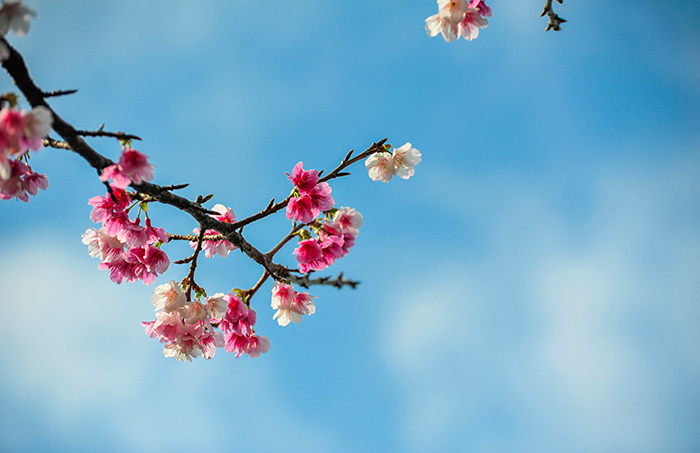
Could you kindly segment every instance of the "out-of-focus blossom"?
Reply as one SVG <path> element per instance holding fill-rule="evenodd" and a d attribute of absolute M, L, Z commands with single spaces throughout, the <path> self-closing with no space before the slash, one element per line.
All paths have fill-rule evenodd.
<path fill-rule="evenodd" d="M 5 0 L 0 8 L 0 34 L 4 36 L 11 30 L 14 30 L 19 36 L 23 36 L 29 31 L 30 25 L 30 18 L 36 17 L 36 12 L 26 7 L 21 0 Z"/>

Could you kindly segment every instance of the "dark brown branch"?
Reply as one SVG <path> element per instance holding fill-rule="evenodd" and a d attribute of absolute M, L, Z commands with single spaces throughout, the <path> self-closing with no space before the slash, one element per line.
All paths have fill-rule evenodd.
<path fill-rule="evenodd" d="M 109 137 L 116 138 L 120 140 L 141 140 L 141 138 L 135 135 L 127 134 L 123 132 L 109 132 L 103 130 L 104 124 L 99 127 L 99 129 L 95 131 L 77 130 L 76 133 L 81 136 L 100 137 Z"/>
<path fill-rule="evenodd" d="M 307 274 L 301 277 L 292 276 L 289 280 L 291 282 L 307 289 L 311 286 L 317 286 L 321 285 L 326 286 L 333 286 L 340 289 L 344 286 L 349 286 L 354 289 L 361 282 L 350 280 L 344 277 L 342 271 L 336 278 L 332 279 L 330 277 L 310 278 L 310 274 Z"/>

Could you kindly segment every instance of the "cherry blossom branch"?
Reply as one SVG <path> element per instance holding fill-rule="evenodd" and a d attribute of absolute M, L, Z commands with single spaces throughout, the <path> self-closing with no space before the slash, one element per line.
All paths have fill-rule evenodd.
<path fill-rule="evenodd" d="M 197 260 L 202 248 L 203 239 L 205 235 L 206 229 L 200 228 L 200 232 L 198 236 L 195 250 L 193 254 L 189 259 L 191 262 L 189 271 L 187 276 L 184 281 L 185 281 L 187 285 L 186 298 L 189 302 L 191 299 L 191 291 L 194 287 L 196 293 L 204 293 L 204 290 L 196 284 L 194 280 L 195 272 L 197 265 Z"/>
<path fill-rule="evenodd" d="M 90 131 L 80 130 L 76 131 L 79 135 L 83 136 L 100 137 L 111 137 L 116 138 L 120 140 L 141 140 L 141 138 L 135 135 L 127 134 L 123 132 L 108 132 L 103 130 L 105 125 L 103 124 L 95 131 Z"/>
<path fill-rule="evenodd" d="M 552 7 L 552 0 L 545 0 L 545 5 L 543 11 L 540 16 L 542 18 L 545 14 L 549 16 L 549 21 L 545 31 L 549 31 L 551 28 L 555 31 L 560 31 L 560 24 L 567 22 L 565 19 L 559 17 L 554 11 Z M 563 0 L 556 0 L 561 4 L 563 4 Z"/>
<path fill-rule="evenodd" d="M 329 276 L 312 279 L 309 274 L 304 275 L 304 276 L 296 278 L 291 282 L 307 289 L 313 285 L 318 285 L 333 286 L 340 289 L 344 286 L 349 286 L 354 289 L 361 282 L 351 280 L 344 277 L 342 271 L 336 278 L 332 279 Z"/>

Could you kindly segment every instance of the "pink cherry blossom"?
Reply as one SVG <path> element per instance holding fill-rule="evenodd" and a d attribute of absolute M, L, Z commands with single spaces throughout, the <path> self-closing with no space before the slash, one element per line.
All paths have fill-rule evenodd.
<path fill-rule="evenodd" d="M 286 208 L 286 215 L 287 219 L 296 221 L 305 224 L 312 222 L 321 212 L 329 211 L 335 203 L 331 195 L 332 189 L 327 183 L 323 182 L 319 183 L 318 171 L 314 170 L 305 171 L 302 167 L 302 162 L 299 162 L 295 167 L 291 176 L 288 175 L 289 179 L 295 184 L 295 190 L 294 195 L 289 201 Z"/>
<path fill-rule="evenodd" d="M 238 335 L 234 333 L 225 333 L 225 350 L 231 353 L 235 353 L 237 358 L 244 354 L 248 354 L 251 358 L 256 358 L 260 356 L 260 354 L 268 352 L 270 349 L 270 342 L 268 338 L 255 335 Z"/>
<path fill-rule="evenodd" d="M 153 165 L 149 164 L 146 156 L 132 148 L 123 148 L 119 162 L 104 168 L 99 180 L 106 181 L 113 180 L 113 186 L 124 189 L 132 183 L 138 184 L 144 181 L 149 181 L 153 179 Z"/>
<path fill-rule="evenodd" d="M 271 349 L 270 340 L 265 336 L 251 335 L 245 352 L 252 358 L 258 358 L 262 353 L 266 353 Z"/>
<path fill-rule="evenodd" d="M 357 237 L 359 233 L 359 228 L 362 224 L 363 219 L 362 215 L 353 208 L 345 207 L 340 207 L 335 213 L 332 219 L 335 226 L 339 229 L 341 233 L 346 233 L 350 234 L 354 237 Z"/>
<path fill-rule="evenodd" d="M 310 270 L 323 270 L 327 265 L 323 255 L 323 251 L 319 244 L 318 239 L 314 238 L 299 241 L 299 247 L 296 248 L 293 253 L 296 257 L 299 264 L 299 268 L 302 273 L 306 273 Z"/>
<path fill-rule="evenodd" d="M 0 199 L 6 199 L 17 198 L 25 202 L 28 202 L 27 188 L 25 178 L 28 173 L 31 173 L 31 167 L 16 159 L 12 159 L 10 162 L 10 166 L 9 177 L 6 179 L 0 179 Z"/>
<path fill-rule="evenodd" d="M 272 291 L 272 298 L 271 307 L 277 310 L 272 319 L 277 319 L 279 326 L 287 326 L 290 322 L 301 323 L 302 315 L 307 314 L 309 315 L 315 313 L 315 306 L 312 300 L 313 296 L 308 293 L 299 293 L 293 290 L 292 286 L 288 284 L 275 281 Z"/>
<path fill-rule="evenodd" d="M 426 30 L 429 36 L 434 37 L 441 33 L 446 41 L 450 42 L 461 37 L 467 40 L 475 39 L 479 33 L 479 28 L 484 28 L 489 24 L 485 17 L 490 17 L 492 13 L 491 8 L 486 5 L 483 0 L 438 0 L 438 14 L 429 17 L 426 21 Z"/>
<path fill-rule="evenodd" d="M 374 181 L 381 181 L 387 183 L 391 180 L 395 173 L 395 162 L 392 154 L 385 152 L 378 152 L 369 156 L 365 162 L 365 164 L 368 170 L 369 177 Z"/>
<path fill-rule="evenodd" d="M 39 189 L 44 190 L 48 189 L 48 181 L 45 174 L 40 174 L 35 172 L 31 171 L 26 172 L 24 177 L 25 187 L 27 192 L 32 195 L 37 195 Z"/>
<path fill-rule="evenodd" d="M 314 206 L 312 198 L 306 192 L 297 197 L 293 197 L 290 199 L 286 208 L 286 216 L 288 220 L 294 220 L 304 224 L 310 223 L 320 212 Z"/>
<path fill-rule="evenodd" d="M 478 37 L 480 28 L 486 28 L 488 25 L 488 20 L 481 15 L 478 9 L 469 9 L 466 13 L 464 19 L 459 24 L 459 35 L 465 39 L 470 41 Z M 488 11 L 490 12 L 490 7 Z"/>
<path fill-rule="evenodd" d="M 104 228 L 97 230 L 93 228 L 89 228 L 82 236 L 82 242 L 88 246 L 88 253 L 93 257 L 99 258 L 103 262 L 108 262 L 115 261 L 121 258 L 124 250 L 125 244 L 120 241 L 115 237 L 109 236 L 106 232 Z"/>
<path fill-rule="evenodd" d="M 133 148 L 125 148 L 122 152 L 119 162 L 119 165 L 122 173 L 128 177 L 133 183 L 138 184 L 144 181 L 148 181 L 152 180 L 154 176 L 153 169 L 153 165 L 148 163 L 148 160 L 146 156 Z"/>
<path fill-rule="evenodd" d="M 300 161 L 293 169 L 292 175 L 287 174 L 288 177 L 297 189 L 302 193 L 311 191 L 317 184 L 319 180 L 318 171 L 313 169 L 308 171 L 302 170 L 303 163 Z"/>
<path fill-rule="evenodd" d="M 225 346 L 225 340 L 223 334 L 219 332 L 208 330 L 199 337 L 198 339 L 201 345 L 203 353 L 203 357 L 206 359 L 210 359 L 214 356 L 216 352 L 216 348 L 220 348 Z"/>

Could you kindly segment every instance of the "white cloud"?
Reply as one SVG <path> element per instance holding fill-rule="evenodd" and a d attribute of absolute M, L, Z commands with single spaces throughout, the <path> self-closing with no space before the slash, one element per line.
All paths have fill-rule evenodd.
<path fill-rule="evenodd" d="M 575 238 L 548 192 L 512 179 L 473 182 L 484 185 L 472 204 L 460 206 L 472 223 L 475 216 L 489 226 L 492 245 L 484 261 L 466 257 L 461 263 L 448 262 L 402 285 L 406 290 L 388 304 L 386 354 L 406 395 L 402 437 L 408 451 L 445 451 L 457 443 L 472 451 L 562 451 L 647 451 L 672 450 L 689 441 L 674 430 L 674 412 L 700 376 L 700 348 L 694 340 L 700 332 L 700 315 L 695 308 L 700 288 L 697 179 L 700 168 L 697 158 L 690 157 L 657 168 L 612 168 L 595 176 L 594 201 L 584 233 Z M 438 187 L 452 187 L 456 193 L 475 193 L 459 189 L 461 182 L 444 180 Z"/>

